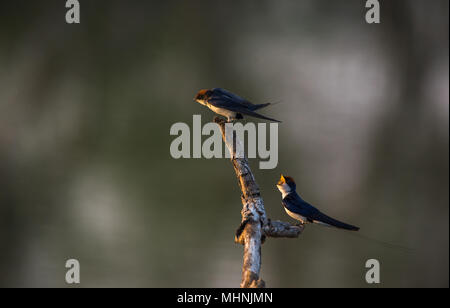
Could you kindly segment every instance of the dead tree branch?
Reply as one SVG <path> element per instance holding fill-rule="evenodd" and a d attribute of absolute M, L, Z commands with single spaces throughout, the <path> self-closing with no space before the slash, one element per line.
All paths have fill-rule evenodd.
<path fill-rule="evenodd" d="M 263 200 L 261 196 L 259 187 L 249 166 L 248 160 L 245 155 L 236 155 L 236 149 L 240 147 L 243 152 L 241 141 L 237 139 L 235 131 L 228 132 L 226 128 L 226 121 L 217 117 L 213 121 L 218 124 L 221 130 L 223 139 L 230 153 L 231 161 L 238 180 L 238 183 L 242 193 L 241 199 L 243 206 L 241 211 L 242 219 L 241 224 L 236 233 L 235 241 L 240 244 L 244 245 L 244 253 L 241 286 L 242 288 L 265 287 L 265 282 L 259 276 L 261 265 L 261 246 L 266 237 L 281 238 L 279 237 L 294 238 L 298 237 L 303 230 L 303 226 L 299 225 L 292 225 L 288 223 L 279 221 L 272 221 L 266 217 Z"/>

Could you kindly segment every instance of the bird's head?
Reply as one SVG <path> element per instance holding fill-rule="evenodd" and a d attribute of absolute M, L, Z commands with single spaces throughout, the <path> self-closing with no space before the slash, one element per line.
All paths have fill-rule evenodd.
<path fill-rule="evenodd" d="M 293 178 L 288 176 L 285 176 L 281 175 L 280 179 L 277 184 L 277 187 L 282 194 L 285 195 L 289 194 L 291 192 L 295 191 L 296 187 L 296 184 Z"/>
<path fill-rule="evenodd" d="M 212 93 L 212 91 L 207 89 L 203 89 L 199 91 L 194 98 L 194 102 L 195 101 L 203 105 L 206 105 L 207 100 L 209 99 Z"/>

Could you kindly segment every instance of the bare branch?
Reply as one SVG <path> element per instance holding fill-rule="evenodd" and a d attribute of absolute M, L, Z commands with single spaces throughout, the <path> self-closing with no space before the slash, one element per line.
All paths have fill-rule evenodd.
<path fill-rule="evenodd" d="M 270 218 L 268 224 L 265 225 L 263 229 L 264 233 L 267 237 L 280 238 L 296 238 L 301 234 L 304 229 L 304 225 L 301 224 L 297 225 L 292 225 L 288 223 L 280 221 L 270 221 Z"/>
<path fill-rule="evenodd" d="M 234 130 L 232 136 L 227 136 L 225 127 L 226 121 L 217 117 L 213 121 L 218 124 L 221 130 L 223 139 L 229 151 L 234 170 L 238 179 L 238 183 L 242 193 L 241 199 L 243 206 L 241 213 L 242 217 L 241 224 L 236 233 L 235 241 L 240 244 L 244 245 L 244 259 L 242 273 L 241 287 L 246 288 L 258 288 L 265 287 L 265 283 L 259 276 L 261 265 L 261 246 L 266 236 L 275 238 L 280 237 L 294 238 L 299 236 L 303 230 L 303 226 L 294 226 L 288 223 L 267 219 L 263 200 L 260 194 L 259 187 L 249 166 L 248 160 L 243 154 L 243 157 L 237 157 L 236 152 L 237 146 L 241 146 Z"/>

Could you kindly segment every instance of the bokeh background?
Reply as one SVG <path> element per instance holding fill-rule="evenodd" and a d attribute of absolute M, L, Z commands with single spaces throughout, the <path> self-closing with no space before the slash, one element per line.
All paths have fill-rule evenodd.
<path fill-rule="evenodd" d="M 263 245 L 262 277 L 270 287 L 368 287 L 365 281 L 365 261 L 373 257 L 381 262 L 381 287 L 449 287 L 449 105 L 448 0 L 409 0 L 381 1 L 381 24 L 366 24 L 364 0 L 202 1 L 81 1 L 81 25 L 65 24 L 65 1 L 16 1 L 0 1 L 0 287 L 65 287 L 65 260 L 75 258 L 81 262 L 81 287 L 238 287 L 240 280 L 243 248 L 233 243 L 234 232 L 240 221 L 240 194 L 230 162 L 225 159 L 173 159 L 169 153 L 171 125 L 177 122 L 192 123 L 192 114 L 201 114 L 204 122 L 212 121 L 213 113 L 191 100 L 199 88 L 224 87 L 255 102 L 282 101 L 264 113 L 284 121 L 279 127 L 279 166 L 273 170 L 259 170 L 257 158 L 251 162 L 269 217 L 294 222 L 283 212 L 275 185 L 281 172 L 295 177 L 301 195 L 326 213 L 361 227 L 358 234 L 314 226 L 308 227 L 299 239 L 270 239 Z"/>

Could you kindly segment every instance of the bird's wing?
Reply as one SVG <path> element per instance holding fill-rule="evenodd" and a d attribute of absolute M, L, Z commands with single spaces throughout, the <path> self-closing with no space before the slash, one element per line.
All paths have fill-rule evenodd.
<path fill-rule="evenodd" d="M 354 231 L 358 231 L 359 229 L 358 227 L 347 224 L 330 217 L 324 214 L 317 210 L 317 212 L 313 213 L 311 213 L 313 214 L 307 218 L 309 218 L 314 222 L 322 223 L 339 228 Z"/>
<path fill-rule="evenodd" d="M 252 110 L 253 104 L 247 101 L 240 99 L 242 100 L 237 100 L 234 98 L 226 95 L 222 95 L 219 93 L 213 93 L 209 99 L 208 98 L 208 102 L 212 105 L 216 107 L 222 108 L 226 108 L 230 110 L 239 108 Z"/>
<path fill-rule="evenodd" d="M 223 108 L 232 111 L 250 116 L 257 118 L 268 120 L 276 122 L 282 122 L 275 119 L 270 118 L 259 114 L 249 109 L 249 103 L 246 104 L 234 101 L 234 100 L 226 96 L 218 96 L 212 95 L 208 101 L 208 103 L 218 108 Z"/>
<path fill-rule="evenodd" d="M 342 222 L 328 216 L 319 211 L 319 210 L 302 199 L 299 195 L 295 193 L 296 194 L 290 194 L 283 199 L 283 205 L 290 211 L 303 216 L 307 218 L 310 222 L 320 223 L 338 228 L 354 231 L 358 231 L 359 228 Z"/>
<path fill-rule="evenodd" d="M 259 104 L 254 104 L 247 100 L 233 93 L 221 88 L 215 88 L 211 90 L 213 91 L 213 93 L 212 97 L 224 97 L 240 104 L 248 108 L 252 111 L 256 111 L 256 110 L 264 108 L 270 105 L 272 105 L 272 103 Z"/>
<path fill-rule="evenodd" d="M 296 194 L 288 194 L 282 201 L 284 206 L 290 211 L 305 217 L 308 218 L 316 214 L 318 211 L 316 208 L 306 202 L 302 199 Z"/>
<path fill-rule="evenodd" d="M 245 99 L 231 92 L 221 88 L 214 88 L 212 91 L 212 97 L 216 97 L 218 98 L 222 97 L 233 101 L 237 103 L 241 104 L 245 106 L 249 106 L 254 105 Z"/>

